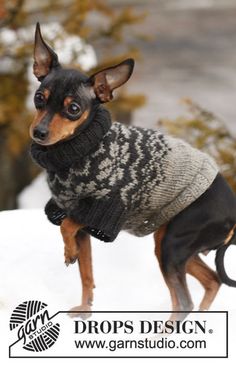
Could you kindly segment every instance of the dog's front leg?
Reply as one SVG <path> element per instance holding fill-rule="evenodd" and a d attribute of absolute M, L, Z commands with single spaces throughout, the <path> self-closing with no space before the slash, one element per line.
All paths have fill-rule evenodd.
<path fill-rule="evenodd" d="M 84 226 L 80 225 L 69 218 L 65 218 L 62 222 L 60 226 L 60 228 L 64 243 L 64 250 L 65 264 L 67 265 L 75 263 L 75 262 L 78 257 L 78 249 L 76 237 L 78 233 L 83 227 Z"/>
<path fill-rule="evenodd" d="M 80 306 L 77 306 L 71 309 L 71 311 L 82 312 L 80 313 L 71 313 L 70 316 L 79 316 L 83 318 L 86 318 L 90 316 L 91 309 L 93 298 L 93 292 L 94 284 L 92 266 L 91 244 L 90 239 L 90 235 L 82 231 L 83 226 L 79 225 L 68 218 L 65 218 L 61 225 L 61 231 L 63 238 L 65 246 L 65 263 L 67 264 L 74 263 L 77 258 L 78 262 L 82 285 L 82 302 Z M 81 313 L 86 311 L 87 313 Z"/>

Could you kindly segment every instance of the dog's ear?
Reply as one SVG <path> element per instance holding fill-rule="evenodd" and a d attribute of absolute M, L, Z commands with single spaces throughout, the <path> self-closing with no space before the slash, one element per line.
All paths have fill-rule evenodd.
<path fill-rule="evenodd" d="M 53 67 L 55 67 L 59 66 L 58 57 L 56 53 L 49 47 L 43 39 L 42 37 L 39 23 L 37 23 L 35 33 L 34 55 L 34 59 L 33 72 L 37 79 L 40 81 L 50 72 Z"/>
<path fill-rule="evenodd" d="M 134 59 L 126 59 L 126 60 L 117 65 L 103 70 L 98 72 L 90 77 L 90 82 L 92 83 L 94 91 L 96 96 L 102 103 L 110 101 L 113 98 L 112 91 L 127 82 L 131 75 L 133 71 L 134 65 Z"/>

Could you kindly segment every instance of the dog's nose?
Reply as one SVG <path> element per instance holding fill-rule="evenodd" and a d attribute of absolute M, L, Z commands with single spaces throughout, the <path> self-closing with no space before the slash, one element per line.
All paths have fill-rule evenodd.
<path fill-rule="evenodd" d="M 48 134 L 48 130 L 44 128 L 40 127 L 42 128 L 36 127 L 33 131 L 33 137 L 42 141 L 43 141 L 47 138 Z"/>

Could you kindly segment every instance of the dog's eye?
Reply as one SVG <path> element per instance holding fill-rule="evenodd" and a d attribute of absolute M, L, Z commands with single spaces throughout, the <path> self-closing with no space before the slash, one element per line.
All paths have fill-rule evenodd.
<path fill-rule="evenodd" d="M 81 109 L 79 105 L 75 102 L 73 102 L 68 106 L 67 111 L 68 113 L 74 116 L 80 113 Z"/>
<path fill-rule="evenodd" d="M 38 107 L 42 106 L 45 102 L 45 97 L 43 93 L 41 92 L 36 92 L 35 97 L 34 95 L 34 100 L 36 107 Z"/>

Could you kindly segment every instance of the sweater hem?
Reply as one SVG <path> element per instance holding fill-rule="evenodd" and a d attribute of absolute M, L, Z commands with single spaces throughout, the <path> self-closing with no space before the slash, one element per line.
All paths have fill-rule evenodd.
<path fill-rule="evenodd" d="M 208 189 L 213 182 L 219 172 L 217 167 L 214 161 L 209 157 L 204 160 L 200 170 L 198 172 L 193 179 L 185 188 L 175 199 L 175 200 L 170 203 L 163 208 L 157 219 L 160 223 L 159 226 L 166 223 L 196 200 Z M 198 188 L 201 186 L 201 189 Z"/>

